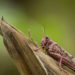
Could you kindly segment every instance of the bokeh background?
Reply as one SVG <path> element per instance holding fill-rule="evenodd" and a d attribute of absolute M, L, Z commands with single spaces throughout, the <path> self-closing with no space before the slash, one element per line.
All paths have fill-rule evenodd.
<path fill-rule="evenodd" d="M 51 39 L 55 41 L 66 50 L 74 56 L 75 56 L 75 1 L 73 0 L 0 0 L 0 17 L 3 16 L 4 16 L 4 18 L 8 23 L 13 25 L 17 28 L 20 29 L 28 38 L 28 36 L 27 32 L 30 31 L 31 33 L 32 38 L 40 45 L 40 42 L 42 38 L 44 35 L 48 35 Z M 2 37 L 0 35 L 0 75 L 20 75 L 20 74 L 17 69 L 13 61 L 6 50 L 5 46 L 4 46 Z M 45 27 L 45 32 L 43 32 L 43 28 Z"/>

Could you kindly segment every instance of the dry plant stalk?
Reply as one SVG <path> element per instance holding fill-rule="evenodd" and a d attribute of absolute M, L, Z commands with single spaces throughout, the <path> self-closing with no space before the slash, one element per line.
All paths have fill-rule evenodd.
<path fill-rule="evenodd" d="M 3 20 L 3 17 L 0 21 L 0 34 L 2 35 L 3 39 L 3 41 L 11 57 L 11 59 L 12 57 L 14 61 L 17 66 L 17 67 L 19 70 L 21 74 L 22 75 L 73 75 L 75 74 L 71 73 L 71 71 L 66 70 L 68 69 L 63 69 L 62 71 L 59 69 L 58 64 L 55 60 L 50 57 L 42 52 L 43 51 L 36 51 L 38 52 L 33 51 L 37 48 L 37 45 L 33 42 L 29 41 L 23 33 L 19 30 L 14 27 Z"/>

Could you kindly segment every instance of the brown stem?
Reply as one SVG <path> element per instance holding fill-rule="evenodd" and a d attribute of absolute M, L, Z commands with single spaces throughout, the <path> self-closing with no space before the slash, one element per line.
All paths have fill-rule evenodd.
<path fill-rule="evenodd" d="M 11 59 L 12 57 L 14 61 L 17 66 L 17 67 L 22 75 L 73 75 L 72 73 L 68 71 L 63 69 L 62 71 L 60 70 L 58 66 L 56 61 L 47 55 L 46 55 L 42 52 L 41 51 L 41 50 L 36 52 L 33 50 L 37 49 L 37 45 L 34 43 L 28 40 L 24 34 L 20 31 L 14 27 L 3 20 L 3 17 L 0 21 L 0 34 L 2 35 L 4 43 L 11 57 Z"/>

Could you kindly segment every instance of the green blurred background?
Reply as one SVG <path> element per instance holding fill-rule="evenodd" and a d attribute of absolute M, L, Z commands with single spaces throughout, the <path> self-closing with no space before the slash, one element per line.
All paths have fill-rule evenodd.
<path fill-rule="evenodd" d="M 13 25 L 17 28 L 21 30 L 26 36 L 28 36 L 27 32 L 29 31 L 27 30 L 30 30 L 32 38 L 40 45 L 40 42 L 42 38 L 45 34 L 48 35 L 51 39 L 55 41 L 66 50 L 72 54 L 74 57 L 75 55 L 75 1 L 73 0 L 0 0 L 0 17 L 3 16 L 4 16 L 4 18 L 8 23 Z M 5 46 L 4 46 L 2 37 L 0 35 L 0 75 L 20 75 L 13 61 L 6 50 Z M 45 33 L 43 31 L 43 24 L 45 28 Z"/>

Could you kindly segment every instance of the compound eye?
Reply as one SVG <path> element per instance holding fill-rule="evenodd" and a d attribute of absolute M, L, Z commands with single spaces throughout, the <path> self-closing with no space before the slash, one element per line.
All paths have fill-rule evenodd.
<path fill-rule="evenodd" d="M 48 40 L 48 36 L 46 36 L 46 40 Z"/>

